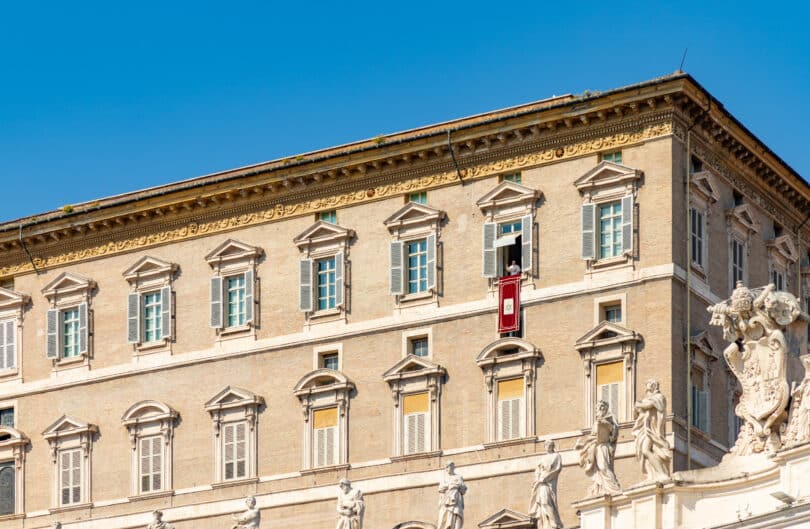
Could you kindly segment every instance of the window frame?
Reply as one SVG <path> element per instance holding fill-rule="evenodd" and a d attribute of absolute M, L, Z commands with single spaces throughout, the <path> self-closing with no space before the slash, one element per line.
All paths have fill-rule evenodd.
<path fill-rule="evenodd" d="M 258 274 L 258 264 L 264 253 L 263 249 L 234 239 L 227 239 L 208 254 L 205 258 L 214 273 L 210 280 L 210 326 L 215 332 L 218 339 L 256 338 L 256 331 L 261 319 L 260 288 L 260 278 Z M 244 280 L 244 320 L 235 325 L 229 325 L 228 281 L 241 276 Z"/>
<path fill-rule="evenodd" d="M 751 236 L 759 232 L 760 225 L 756 218 L 756 214 L 751 206 L 744 202 L 726 211 L 726 225 L 728 237 L 727 247 L 728 253 L 727 269 L 729 293 L 733 292 L 737 281 L 741 280 L 745 284 L 749 284 L 750 244 Z M 739 268 L 735 264 L 735 244 L 740 246 L 742 259 L 741 279 L 735 277 L 735 268 Z"/>
<path fill-rule="evenodd" d="M 701 226 L 702 232 L 702 239 L 700 245 L 702 259 L 698 263 L 695 259 L 693 250 L 690 265 L 704 280 L 708 278 L 710 264 L 709 253 L 710 232 L 713 204 L 718 203 L 718 197 L 715 191 L 716 183 L 713 175 L 706 169 L 691 173 L 690 182 L 690 225 L 694 222 L 692 218 L 692 208 L 702 216 Z M 692 233 L 689 232 L 690 244 L 692 246 Z"/>
<path fill-rule="evenodd" d="M 133 404 L 122 416 L 122 425 L 127 429 L 131 446 L 131 476 L 130 499 L 160 495 L 169 495 L 173 493 L 173 449 L 174 431 L 179 415 L 174 409 L 162 402 L 150 400 L 146 400 Z M 161 453 L 161 488 L 142 491 L 141 461 L 143 457 L 142 448 L 142 441 L 147 438 L 159 438 Z"/>
<path fill-rule="evenodd" d="M 82 368 L 89 371 L 89 362 L 93 355 L 93 321 L 92 294 L 96 287 L 96 283 L 87 277 L 71 272 L 63 272 L 43 288 L 42 292 L 49 301 L 48 310 L 46 316 L 46 357 L 52 361 L 52 369 L 56 371 L 64 369 Z M 68 357 L 64 356 L 64 335 L 63 316 L 66 311 L 70 311 L 78 309 L 78 331 L 77 338 L 78 354 Z M 82 313 L 84 313 L 84 326 L 81 325 Z"/>
<path fill-rule="evenodd" d="M 22 375 L 23 347 L 23 320 L 26 308 L 30 303 L 30 296 L 13 290 L 0 287 L 0 325 L 5 326 L 2 335 L 3 340 L 0 344 L 0 352 L 3 356 L 2 368 L 0 368 L 0 381 L 15 379 L 20 379 Z M 6 347 L 13 342 L 12 360 L 13 366 L 6 365 L 8 360 Z M 6 339 L 10 330 L 12 339 Z"/>
<path fill-rule="evenodd" d="M 51 513 L 57 513 L 67 509 L 73 509 L 92 504 L 92 449 L 98 433 L 98 426 L 67 416 L 62 416 L 42 434 L 50 446 L 51 457 L 52 503 Z M 62 503 L 61 472 L 61 454 L 76 450 L 80 455 L 79 459 L 80 467 L 80 496 L 79 501 L 66 504 Z"/>
<path fill-rule="evenodd" d="M 140 258 L 123 273 L 123 277 L 129 282 L 130 286 L 127 303 L 127 340 L 132 346 L 135 355 L 163 352 L 171 353 L 171 347 L 174 340 L 174 327 L 175 313 L 173 286 L 173 280 L 176 273 L 179 268 L 177 264 L 160 259 L 153 256 L 146 255 Z M 159 293 L 160 297 L 159 311 L 156 317 L 160 320 L 161 336 L 153 340 L 147 340 L 146 323 L 146 297 L 155 293 Z"/>
<path fill-rule="evenodd" d="M 327 222 L 333 224 L 338 224 L 337 215 L 337 211 L 335 208 L 330 210 L 326 210 L 318 212 L 316 216 L 316 221 L 320 221 Z"/>
<path fill-rule="evenodd" d="M 264 398 L 247 390 L 233 386 L 227 386 L 208 401 L 204 407 L 211 417 L 214 433 L 214 479 L 212 486 L 216 487 L 225 486 L 233 483 L 254 482 L 258 481 L 258 456 L 257 452 L 258 430 L 258 416 L 265 403 Z M 226 451 L 225 438 L 223 426 L 230 426 L 245 422 L 245 441 L 246 473 L 245 477 L 236 477 L 226 480 L 225 469 L 225 455 Z"/>
<path fill-rule="evenodd" d="M 407 193 L 405 200 L 406 204 L 411 202 L 420 204 L 425 205 L 427 204 L 427 191 L 419 191 L 415 192 Z"/>
<path fill-rule="evenodd" d="M 799 259 L 799 254 L 794 241 L 790 235 L 785 234 L 774 238 L 766 242 L 766 247 L 768 254 L 768 268 L 769 282 L 774 283 L 778 290 L 793 291 L 794 275 L 795 266 Z M 777 284 L 777 274 L 781 274 L 782 285 Z"/>
<path fill-rule="evenodd" d="M 327 469 L 348 468 L 348 414 L 351 394 L 356 386 L 340 371 L 321 368 L 312 371 L 300 379 L 294 388 L 293 393 L 299 400 L 302 410 L 303 420 L 302 473 L 320 472 Z M 317 467 L 314 455 L 315 446 L 314 439 L 314 411 L 333 407 L 337 408 L 337 434 L 336 439 L 338 458 L 334 465 Z"/>
<path fill-rule="evenodd" d="M 5 437 L 5 439 L 0 441 L 0 463 L 11 463 L 14 473 L 14 512 L 0 515 L 3 517 L 23 517 L 25 512 L 25 456 L 30 440 L 24 433 L 14 427 L 0 425 L 0 437 Z M 11 407 L 16 410 L 15 405 Z"/>

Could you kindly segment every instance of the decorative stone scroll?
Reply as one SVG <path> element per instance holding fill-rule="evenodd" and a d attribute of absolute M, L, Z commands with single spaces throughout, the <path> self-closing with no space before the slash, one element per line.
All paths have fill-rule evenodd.
<path fill-rule="evenodd" d="M 735 412 L 744 422 L 736 443 L 731 452 L 737 455 L 749 455 L 765 451 L 773 452 L 783 447 L 783 441 L 780 435 L 788 418 L 787 405 L 790 393 L 786 375 L 787 343 L 782 328 L 798 319 L 807 320 L 809 316 L 802 312 L 798 300 L 790 293 L 776 290 L 773 284 L 751 290 L 738 281 L 730 299 L 706 308 L 712 314 L 711 325 L 723 326 L 724 338 L 732 343 L 723 352 L 729 367 L 741 384 L 742 393 Z"/>

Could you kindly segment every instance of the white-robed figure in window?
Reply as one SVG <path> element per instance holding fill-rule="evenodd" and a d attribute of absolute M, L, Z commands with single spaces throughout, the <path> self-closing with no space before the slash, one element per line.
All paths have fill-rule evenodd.
<path fill-rule="evenodd" d="M 336 529 L 362 529 L 363 525 L 363 517 L 365 506 L 362 493 L 359 489 L 352 489 L 350 481 L 344 477 L 339 483 L 339 488 L 337 506 L 338 519 Z"/>
<path fill-rule="evenodd" d="M 530 516 L 536 520 L 537 529 L 559 529 L 564 528 L 558 512 L 557 493 L 557 480 L 562 467 L 561 455 L 555 449 L 555 442 L 549 438 L 545 444 L 547 453 L 541 457 L 536 469 L 532 488 L 529 512 Z"/>
<path fill-rule="evenodd" d="M 448 462 L 440 482 L 438 491 L 440 495 L 438 520 L 437 529 L 460 529 L 463 527 L 464 515 L 464 495 L 467 489 L 463 479 L 460 475 L 455 474 L 455 466 L 453 462 Z"/>

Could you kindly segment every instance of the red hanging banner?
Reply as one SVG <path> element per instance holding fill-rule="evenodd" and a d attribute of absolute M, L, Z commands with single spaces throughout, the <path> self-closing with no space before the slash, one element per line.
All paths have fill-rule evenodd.
<path fill-rule="evenodd" d="M 514 332 L 520 330 L 520 296 L 521 274 L 499 277 L 499 300 L 498 323 L 498 332 L 503 333 Z"/>

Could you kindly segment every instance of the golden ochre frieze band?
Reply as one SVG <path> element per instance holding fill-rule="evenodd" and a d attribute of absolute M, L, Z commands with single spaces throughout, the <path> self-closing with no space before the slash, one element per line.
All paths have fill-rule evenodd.
<path fill-rule="evenodd" d="M 458 172 L 454 169 L 408 180 L 304 200 L 272 204 L 265 209 L 230 216 L 210 221 L 199 222 L 191 221 L 179 227 L 124 239 L 97 244 L 44 257 L 32 257 L 37 269 L 42 270 L 77 262 L 228 231 L 244 227 L 271 222 L 337 208 L 414 192 L 439 188 L 459 182 Z M 500 160 L 473 165 L 462 169 L 462 179 L 479 179 L 505 172 L 527 168 L 590 154 L 616 147 L 626 146 L 672 134 L 672 122 L 644 126 L 634 131 L 617 133 L 541 150 Z M 0 267 L 0 278 L 34 271 L 32 263 L 28 260 Z"/>

